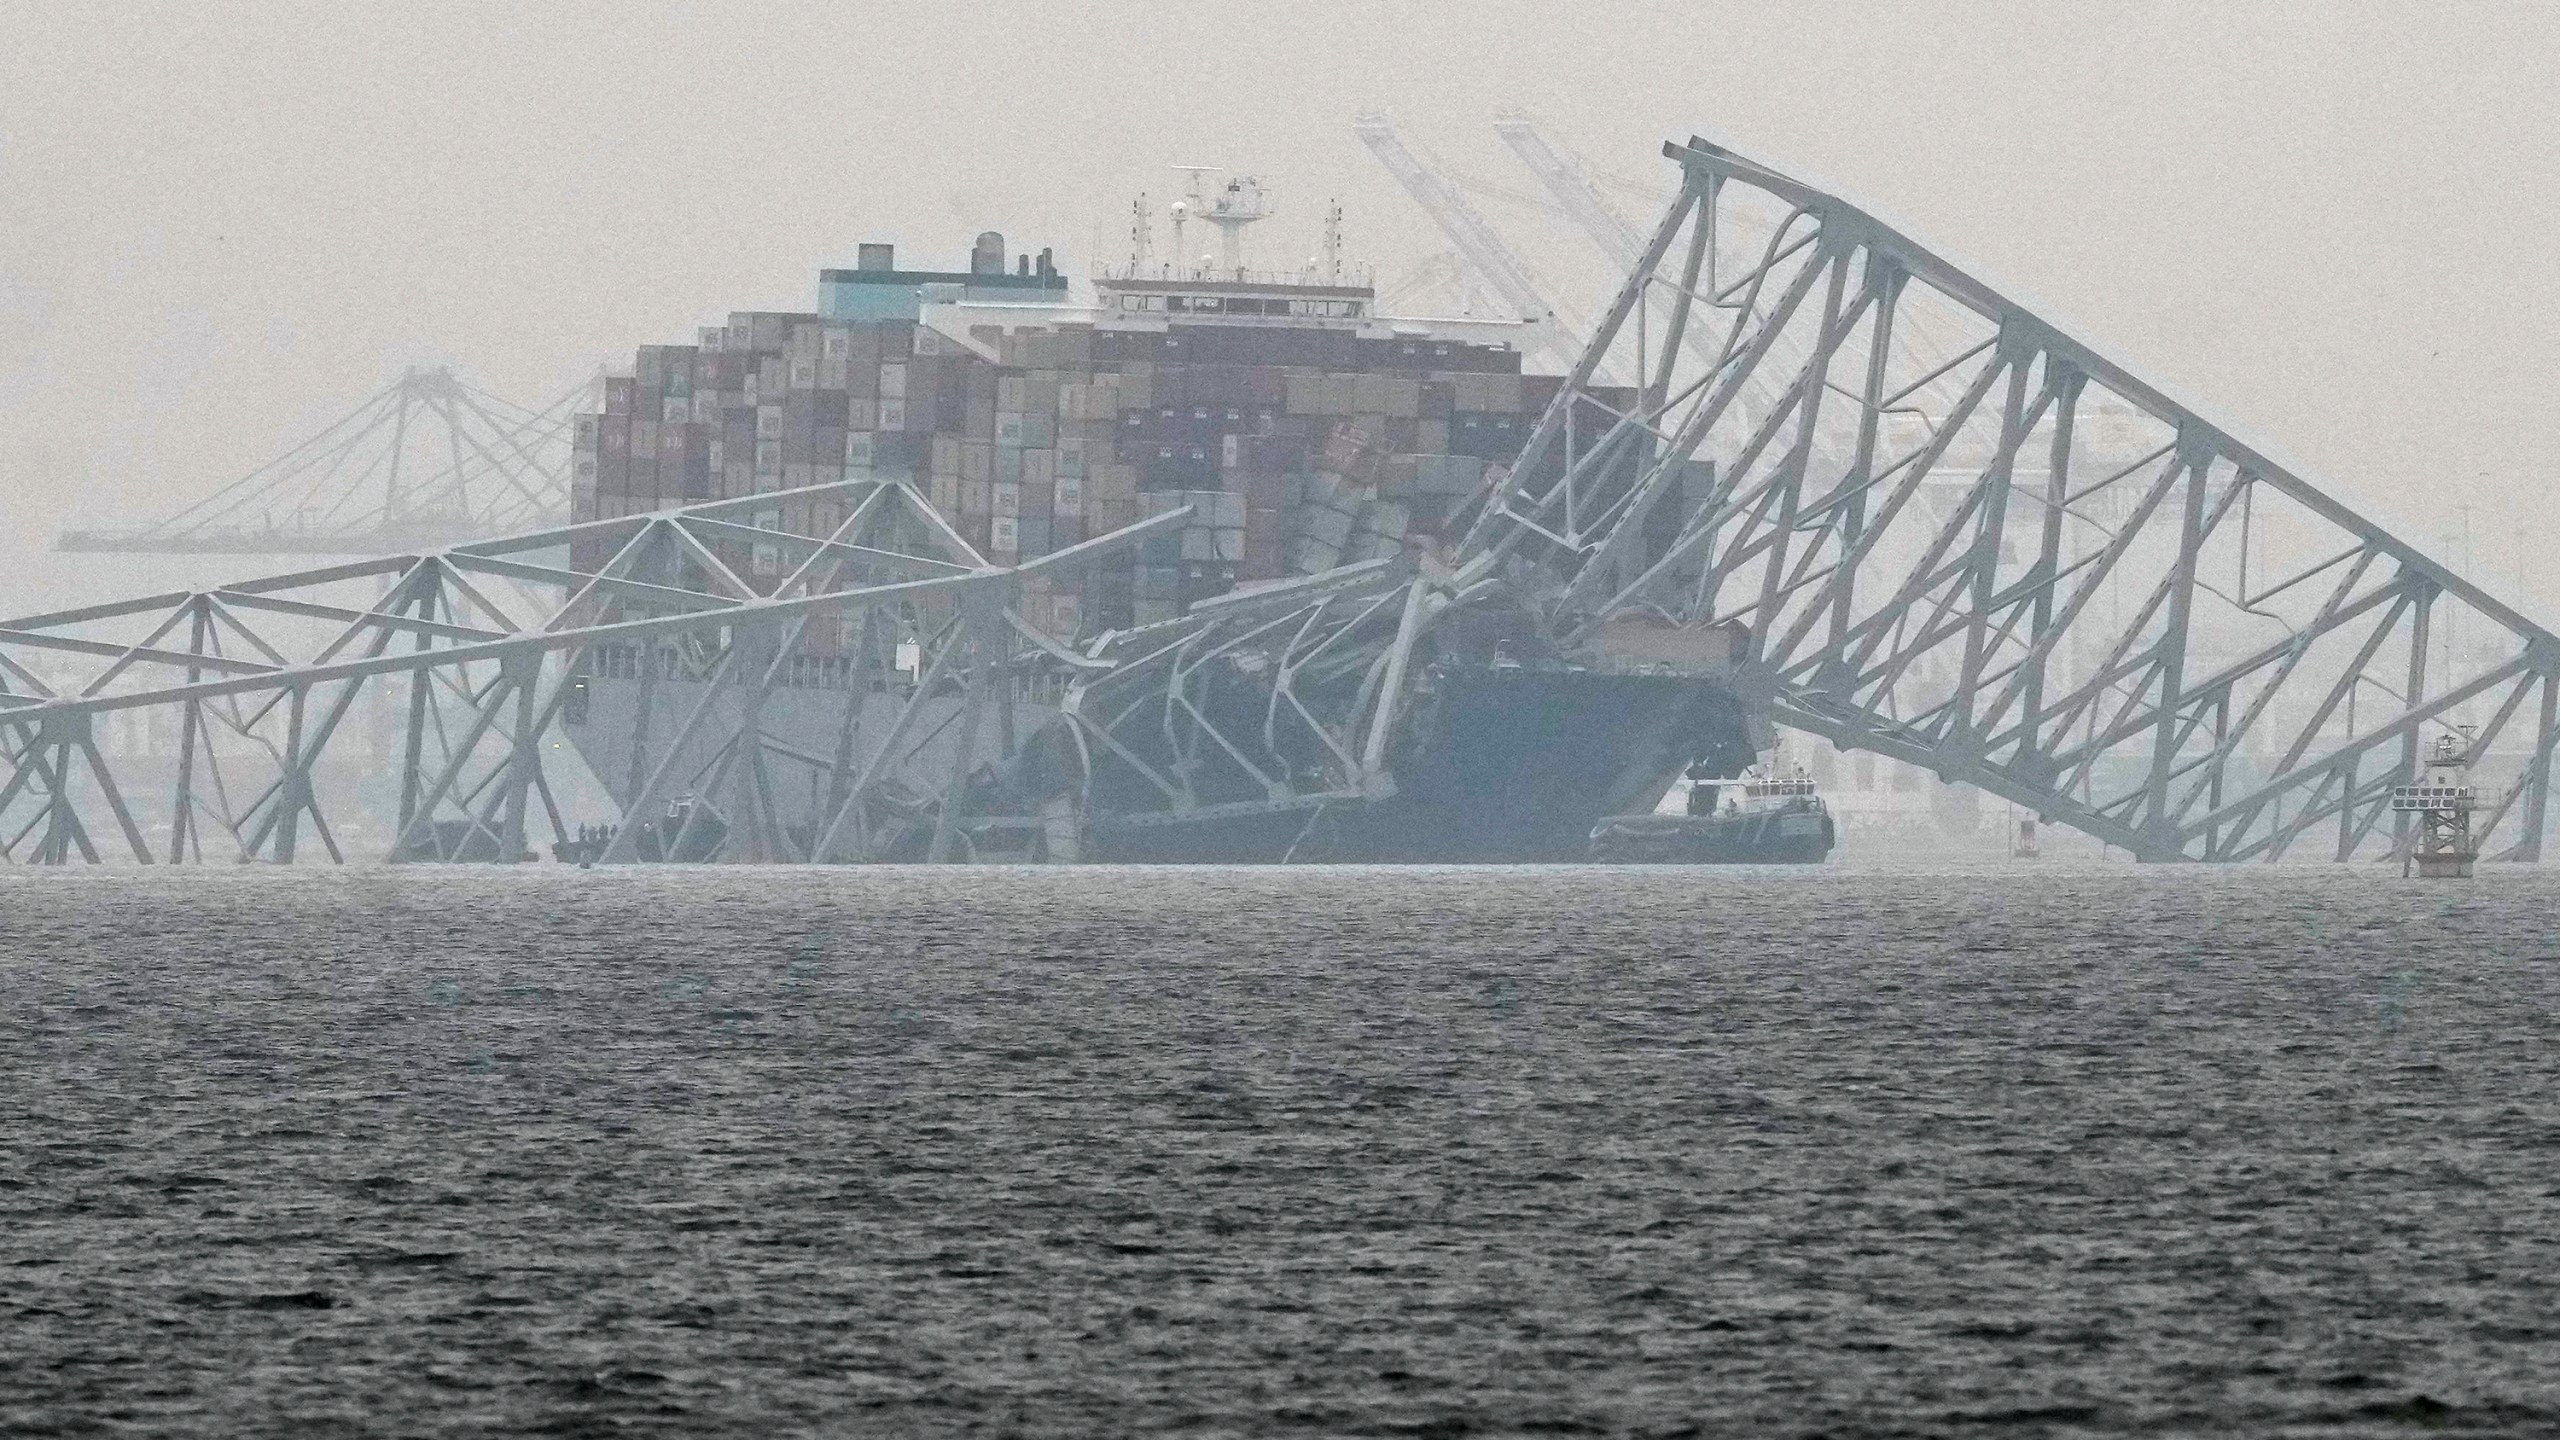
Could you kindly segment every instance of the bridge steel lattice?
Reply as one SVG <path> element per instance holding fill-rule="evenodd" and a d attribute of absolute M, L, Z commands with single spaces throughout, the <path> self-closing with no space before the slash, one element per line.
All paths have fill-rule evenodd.
<path fill-rule="evenodd" d="M 2506 759 L 2482 832 L 2507 859 L 2540 857 L 2560 688 L 2560 639 L 2030 310 L 1848 202 L 1705 141 L 1665 146 L 1682 182 L 1575 369 L 1510 470 L 1477 502 L 1453 587 L 1504 575 L 1531 586 L 1568 637 L 1633 608 L 1745 635 L 1743 676 L 1787 726 L 1925 767 L 2152 860 L 2278 858 L 2311 838 L 2337 859 L 2407 843 L 2389 791 L 2415 779 L 2423 740 L 2458 724 L 2477 727 L 2476 753 Z M 1604 363 L 1638 378 L 1631 388 L 1594 383 Z"/>
<path fill-rule="evenodd" d="M 1070 646 L 1021 621 L 1009 598 L 1021 584 L 1185 523 L 1182 509 L 1017 568 L 988 565 L 907 482 L 877 478 L 580 525 L 0 624 L 0 858 L 60 862 L 119 835 L 135 857 L 292 859 L 304 828 L 341 855 L 318 796 L 333 734 L 390 729 L 397 753 L 352 757 L 396 781 L 393 858 L 513 858 L 536 811 L 567 828 L 549 779 L 553 737 L 598 661 L 640 650 L 640 678 L 689 687 L 673 734 L 636 737 L 612 859 L 643 853 L 642 828 L 673 795 L 698 799 L 657 850 L 703 859 L 959 859 L 1005 826 L 1137 827 L 1298 813 L 1313 836 L 1330 810 L 1396 794 L 1400 726 L 1432 703 L 1434 656 L 1462 649 L 1469 620 L 1525 616 L 1555 654 L 1606 657 L 1605 633 L 1631 620 L 1734 639 L 1731 683 L 1784 724 L 1968 783 L 2151 860 L 2279 858 L 2306 842 L 2340 859 L 2408 844 L 2389 803 L 2436 731 L 2471 725 L 2491 802 L 2476 833 L 2513 859 L 2539 858 L 2560 689 L 2560 640 L 2038 316 L 1845 201 L 1701 141 L 1668 147 L 1681 187 L 1513 466 L 1496 468 L 1443 534 L 1400 555 L 1213 598 L 1176 619 Z M 854 694 L 904 693 L 884 721 L 852 704 L 831 753 L 766 729 L 762 707 L 815 663 Z M 104 760 L 95 727 L 142 709 L 177 717 L 156 813 Z M 810 821 L 781 820 L 779 770 L 822 799 Z M 927 732 L 958 731 L 942 775 L 917 771 Z M 397 705 L 397 727 L 341 726 L 362 703 Z M 745 544 L 783 557 L 751 582 L 731 560 Z M 538 611 L 492 597 L 501 580 L 551 594 Z"/>
<path fill-rule="evenodd" d="M 989 564 L 905 481 L 873 478 L 728 500 L 0 622 L 0 862 L 96 862 L 120 849 L 135 862 L 293 861 L 312 839 L 335 861 L 348 858 L 328 801 L 386 777 L 384 859 L 513 859 L 530 853 L 529 825 L 546 819 L 555 842 L 576 830 L 555 791 L 561 723 L 585 701 L 586 678 L 606 651 L 641 655 L 645 675 L 688 687 L 675 733 L 637 743 L 627 814 L 649 815 L 680 794 L 690 802 L 682 829 L 621 826 L 605 859 L 632 859 L 643 846 L 696 859 L 877 859 L 899 831 L 935 860 L 953 854 L 962 817 L 952 804 L 978 749 L 961 744 L 939 794 L 916 794 L 919 717 L 1007 731 L 1021 662 L 1073 663 L 1070 651 L 1020 618 L 1014 598 L 1027 577 L 1074 568 L 1188 520 L 1180 508 L 1017 567 Z M 763 731 L 759 711 L 780 688 L 804 685 L 902 694 L 880 735 L 844 738 L 834 753 L 814 753 Z M 826 825 L 795 831 L 775 820 L 775 772 L 788 766 L 827 794 Z M 109 760 L 99 727 L 135 715 L 164 721 L 154 765 Z M 741 555 L 777 556 L 776 574 L 751 582 Z M 392 725 L 347 724 L 368 706 L 388 708 Z M 894 669 L 901 639 L 918 650 L 905 677 Z M 378 734 L 393 736 L 391 754 L 365 750 Z M 813 626 L 837 627 L 822 656 Z"/>

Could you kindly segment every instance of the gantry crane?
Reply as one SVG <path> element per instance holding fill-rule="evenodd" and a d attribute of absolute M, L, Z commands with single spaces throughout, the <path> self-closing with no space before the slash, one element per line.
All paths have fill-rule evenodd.
<path fill-rule="evenodd" d="M 465 382 L 446 367 L 413 367 L 339 419 L 238 480 L 166 517 L 134 528 L 65 530 L 56 539 L 56 549 L 77 552 L 188 554 L 381 554 L 498 535 L 568 519 L 570 434 L 575 414 L 592 408 L 599 379 L 587 380 L 539 410 L 526 410 Z"/>
<path fill-rule="evenodd" d="M 1570 367 L 1583 348 L 1582 328 L 1563 308 L 1547 299 L 1520 259 L 1438 168 L 1415 154 L 1383 113 L 1369 112 L 1354 119 L 1354 133 L 1443 231 L 1454 249 L 1500 301 L 1531 326 L 1535 344 L 1559 368 Z M 1603 376 L 1604 383 L 1618 383 L 1613 376 Z"/>

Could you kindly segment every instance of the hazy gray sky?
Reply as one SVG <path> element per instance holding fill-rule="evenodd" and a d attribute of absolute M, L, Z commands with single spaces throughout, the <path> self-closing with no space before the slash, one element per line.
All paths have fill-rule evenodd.
<path fill-rule="evenodd" d="M 233 579 L 241 560 L 113 562 L 45 553 L 58 525 L 144 519 L 234 478 L 417 361 L 452 361 L 504 396 L 545 399 L 600 361 L 740 308 L 807 307 L 820 265 L 848 263 L 858 238 L 895 239 L 909 263 L 956 263 L 979 228 L 1057 250 L 1072 270 L 1117 255 L 1135 191 L 1166 192 L 1174 163 L 1226 164 L 1262 172 L 1285 206 L 1260 237 L 1280 259 L 1311 250 L 1323 200 L 1345 205 L 1349 250 L 1391 276 L 1442 245 L 1349 133 L 1355 111 L 1380 105 L 1459 174 L 1531 190 L 1488 129 L 1496 108 L 1518 103 L 1601 169 L 1658 180 L 1660 141 L 1698 131 L 1845 191 L 1996 283 L 2051 306 L 2084 338 L 2430 547 L 2472 511 L 2479 578 L 2511 591 L 2519 549 L 2560 546 L 2546 441 L 2560 361 L 2559 5 L 1749 0 L 1739 3 L 961 3 L 106 4 L 0 2 L 0 613 L 92 589 Z M 1601 263 L 1554 221 L 1488 204 L 1570 292 L 1600 287 Z"/>

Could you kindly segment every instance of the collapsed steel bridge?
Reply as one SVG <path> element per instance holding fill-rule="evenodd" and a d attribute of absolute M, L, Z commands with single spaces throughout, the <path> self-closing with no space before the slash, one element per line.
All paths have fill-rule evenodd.
<path fill-rule="evenodd" d="M 135 859 L 293 858 L 304 822 L 340 858 L 313 780 L 367 683 L 400 687 L 397 754 L 365 757 L 397 782 L 394 858 L 512 858 L 536 806 L 567 835 L 549 779 L 556 726 L 599 647 L 638 642 L 699 698 L 624 795 L 635 817 L 682 790 L 719 817 L 703 859 L 960 859 L 1035 802 L 1082 825 L 1142 825 L 1359 803 L 1395 792 L 1398 725 L 1428 696 L 1439 640 L 1472 613 L 1526 614 L 1558 655 L 1579 655 L 1632 616 L 1672 633 L 1739 637 L 1725 679 L 1783 725 L 1923 766 L 2150 860 L 2272 860 L 2307 847 L 2338 859 L 2394 854 L 2408 842 L 2389 803 L 2433 734 L 2465 726 L 2495 796 L 2476 833 L 2505 859 L 2539 859 L 2560 690 L 2560 640 L 2283 467 L 1856 206 L 1701 140 L 1667 146 L 1681 186 L 1513 467 L 1497 467 L 1438 546 L 1206 601 L 1175 621 L 1072 646 L 1009 608 L 1017 588 L 1181 522 L 1179 511 L 1018 568 L 990 566 L 904 481 L 874 478 L 0 623 L 0 858 L 60 862 L 119 832 Z M 758 706 L 804 666 L 811 620 L 843 621 L 840 684 L 904 693 L 887 732 L 820 754 L 763 735 Z M 100 717 L 147 709 L 181 717 L 158 820 L 137 809 L 95 742 Z M 997 735 L 993 767 L 964 742 L 936 787 L 898 773 L 930 702 L 935 726 Z M 775 824 L 772 767 L 797 765 L 827 797 L 816 825 Z M 749 584 L 720 555 L 744 533 L 790 556 L 779 583 Z M 538 611 L 496 589 L 501 581 L 546 595 Z M 311 637 L 293 653 L 272 627 L 290 621 Z M 606 858 L 630 858 L 639 843 L 627 825 Z"/>
<path fill-rule="evenodd" d="M 390 777 L 397 818 L 378 849 L 398 860 L 512 860 L 531 854 L 529 825 L 538 812 L 558 843 L 577 832 L 554 787 L 564 759 L 556 727 L 582 703 L 592 658 L 607 646 L 638 647 L 670 681 L 689 680 L 699 692 L 676 733 L 660 740 L 630 812 L 682 791 L 725 806 L 723 857 L 754 859 L 872 859 L 897 744 L 949 678 L 965 690 L 969 727 L 985 712 L 1007 724 L 1018 652 L 1069 653 L 1018 617 L 1012 602 L 1025 580 L 1110 554 L 1189 518 L 1181 508 L 1017 567 L 990 566 L 905 481 L 864 479 L 616 519 L 25 618 L 0 627 L 0 859 L 45 863 L 102 859 L 101 836 L 136 861 L 296 860 L 308 833 L 334 862 L 346 859 L 322 781 L 334 758 L 342 804 L 370 776 Z M 894 655 L 882 637 L 919 636 L 925 654 L 886 737 L 873 737 L 865 764 L 792 752 L 759 734 L 758 710 L 777 689 L 806 682 L 810 627 L 852 621 L 861 643 L 836 665 L 848 684 L 890 688 Z M 769 823 L 772 767 L 787 760 L 824 769 L 832 787 L 831 823 L 812 846 Z M 97 730 L 117 717 L 149 713 L 174 721 L 146 794 L 102 749 Z M 744 542 L 789 556 L 788 573 L 758 587 L 723 557 Z M 709 730 L 721 731 L 710 773 L 676 774 L 676 757 Z M 959 814 L 948 804 L 931 807 L 929 858 L 947 855 Z M 601 859 L 632 859 L 645 831 L 626 824 Z M 688 837 L 658 837 L 670 854 Z"/>

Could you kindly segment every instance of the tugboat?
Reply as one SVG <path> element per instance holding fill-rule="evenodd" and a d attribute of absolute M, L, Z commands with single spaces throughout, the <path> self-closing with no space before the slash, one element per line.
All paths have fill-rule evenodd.
<path fill-rule="evenodd" d="M 1679 810 L 1602 818 L 1589 836 L 1591 859 L 1605 864 L 1810 864 L 1824 860 L 1836 841 L 1835 825 L 1812 780 L 1798 765 L 1788 774 L 1779 774 L 1781 760 L 1746 769 L 1739 777 L 1719 778 L 1708 764 L 1691 764 L 1665 805 L 1680 797 Z"/>

